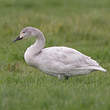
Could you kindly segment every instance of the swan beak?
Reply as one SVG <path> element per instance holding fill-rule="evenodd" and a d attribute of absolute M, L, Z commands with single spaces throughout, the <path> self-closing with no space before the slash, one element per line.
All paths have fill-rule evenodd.
<path fill-rule="evenodd" d="M 23 37 L 18 36 L 13 42 L 15 42 L 22 39 Z"/>

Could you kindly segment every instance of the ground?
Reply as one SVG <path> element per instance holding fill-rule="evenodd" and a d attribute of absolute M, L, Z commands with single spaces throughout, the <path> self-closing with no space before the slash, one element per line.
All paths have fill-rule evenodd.
<path fill-rule="evenodd" d="M 0 0 L 0 110 L 109 110 L 110 108 L 110 61 L 110 7 L 110 1 L 108 0 L 61 0 L 9 0 Z M 91 57 L 100 63 L 100 65 L 107 69 L 107 73 L 99 72 L 95 72 L 91 74 L 82 76 L 77 76 L 73 77 L 68 80 L 59 80 L 55 77 L 49 76 L 35 69 L 28 66 L 25 62 L 23 56 L 25 51 L 27 47 L 33 43 L 35 39 L 27 39 L 20 41 L 16 43 L 11 43 L 17 36 L 22 28 L 26 26 L 31 26 L 39 28 L 44 34 L 46 38 L 46 47 L 53 46 L 67 46 L 76 49 L 85 54 Z"/>

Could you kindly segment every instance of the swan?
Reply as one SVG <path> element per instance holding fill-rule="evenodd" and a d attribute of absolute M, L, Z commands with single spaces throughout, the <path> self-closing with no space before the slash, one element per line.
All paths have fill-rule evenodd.
<path fill-rule="evenodd" d="M 36 40 L 34 44 L 27 48 L 27 49 L 24 55 L 24 58 L 27 64 L 36 68 L 37 68 L 42 71 L 49 75 L 58 77 L 60 79 L 64 78 L 67 79 L 72 76 L 76 75 L 80 75 L 87 74 L 91 73 L 91 72 L 99 70 L 100 71 L 106 72 L 106 69 L 102 68 L 96 61 L 85 55 L 74 49 L 62 46 L 60 47 L 56 46 L 45 48 L 44 49 L 45 43 L 45 39 L 44 35 L 39 29 L 32 27 L 26 27 L 20 32 L 19 36 L 13 41 L 15 42 L 24 38 L 32 37 L 36 37 L 37 40 Z"/>

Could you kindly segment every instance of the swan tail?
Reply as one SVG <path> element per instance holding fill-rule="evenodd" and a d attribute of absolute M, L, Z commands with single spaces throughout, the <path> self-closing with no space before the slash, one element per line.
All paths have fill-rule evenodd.
<path fill-rule="evenodd" d="M 98 67 L 97 67 L 90 68 L 97 71 L 107 72 L 108 71 L 100 66 Z"/>
<path fill-rule="evenodd" d="M 89 68 L 87 69 L 98 71 L 106 72 L 108 71 L 100 66 L 88 66 L 90 67 L 86 67 L 86 69 Z M 85 69 L 84 67 L 83 69 Z"/>
<path fill-rule="evenodd" d="M 107 72 L 107 70 L 101 67 L 98 67 L 94 70 L 98 70 L 103 72 Z"/>
<path fill-rule="evenodd" d="M 88 60 L 88 62 L 90 62 L 92 65 L 90 66 L 90 68 L 97 71 L 102 71 L 102 72 L 106 72 L 107 70 L 100 66 L 99 63 L 97 63 L 95 60 L 91 59 Z M 93 65 L 93 66 L 92 66 Z"/>

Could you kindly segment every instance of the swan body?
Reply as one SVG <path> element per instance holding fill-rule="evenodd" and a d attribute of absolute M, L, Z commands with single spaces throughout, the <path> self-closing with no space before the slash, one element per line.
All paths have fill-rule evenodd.
<path fill-rule="evenodd" d="M 74 49 L 66 47 L 61 47 L 53 46 L 55 47 L 44 48 L 45 44 L 45 38 L 42 32 L 38 29 L 31 27 L 26 27 L 20 32 L 20 36 L 14 41 L 19 40 L 25 38 L 23 37 L 33 36 L 37 38 L 36 42 L 28 48 L 27 49 L 24 55 L 24 58 L 27 64 L 34 67 L 39 69 L 49 75 L 58 77 L 60 79 L 64 77 L 67 79 L 68 78 L 71 76 L 77 75 L 81 75 L 90 73 L 90 72 L 99 70 L 100 71 L 106 72 L 106 70 L 99 65 L 96 61 L 85 55 Z"/>

